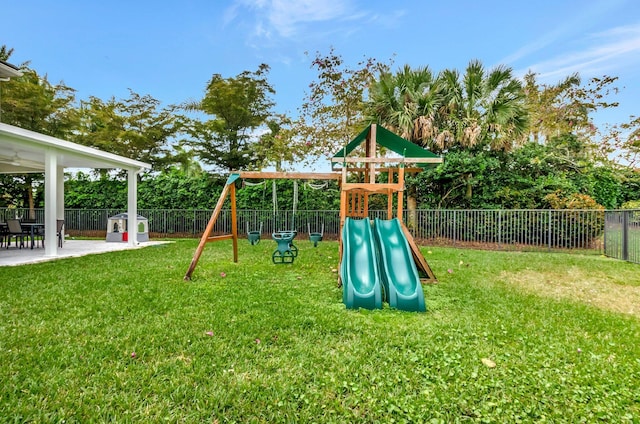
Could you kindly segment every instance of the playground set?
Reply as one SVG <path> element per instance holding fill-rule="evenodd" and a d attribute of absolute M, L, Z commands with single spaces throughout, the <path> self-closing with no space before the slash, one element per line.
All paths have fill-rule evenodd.
<path fill-rule="evenodd" d="M 347 308 L 361 308 L 374 309 L 382 307 L 383 298 L 394 308 L 411 311 L 426 311 L 421 283 L 436 283 L 436 278 L 403 221 L 405 175 L 442 162 L 441 157 L 406 140 L 379 125 L 371 124 L 347 145 L 332 157 L 332 173 L 263 172 L 243 171 L 233 173 L 229 176 L 197 248 L 184 279 L 189 280 L 207 243 L 231 239 L 233 243 L 233 260 L 238 263 L 238 238 L 236 196 L 236 180 L 243 179 L 337 180 L 340 187 L 340 214 L 339 281 L 343 289 L 343 300 Z M 295 228 L 273 232 L 272 237 L 278 246 L 271 256 L 274 263 L 293 263 L 298 254 L 298 250 L 293 241 L 297 234 Z M 387 220 L 369 220 L 369 201 L 372 194 L 382 194 L 387 196 Z M 212 231 L 228 196 L 231 204 L 231 234 L 212 235 Z M 259 243 L 262 230 L 250 232 L 247 226 L 247 238 L 252 245 Z M 319 233 L 308 228 L 309 237 L 315 247 L 322 239 L 323 228 Z M 396 208 L 394 217 L 394 197 Z"/>

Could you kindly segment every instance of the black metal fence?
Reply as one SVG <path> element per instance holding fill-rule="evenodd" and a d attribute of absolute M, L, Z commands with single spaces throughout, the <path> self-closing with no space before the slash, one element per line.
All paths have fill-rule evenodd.
<path fill-rule="evenodd" d="M 640 264 L 640 210 L 612 210 L 606 212 L 605 227 L 604 250 L 604 255 Z"/>
<path fill-rule="evenodd" d="M 494 246 L 500 249 L 572 249 L 601 251 L 604 228 L 604 211 L 598 210 L 429 210 L 425 211 L 417 211 L 413 231 L 416 238 L 425 240 L 430 243 L 441 243 L 449 245 L 463 245 Z M 407 222 L 412 223 L 411 218 Z"/>
<path fill-rule="evenodd" d="M 576 250 L 603 253 L 613 257 L 630 260 L 638 257 L 638 242 L 632 240 L 639 235 L 637 214 L 626 215 L 621 211 L 606 212 L 599 210 L 418 210 L 409 214 L 406 210 L 403 217 L 414 237 L 423 244 L 513 250 Z M 275 211 L 269 210 L 238 210 L 239 232 L 260 231 L 266 235 L 279 230 L 295 230 L 301 233 L 324 231 L 325 239 L 337 238 L 340 226 L 338 210 L 313 211 L 303 210 L 294 212 L 290 210 Z M 199 237 L 205 228 L 213 210 L 159 209 L 141 209 L 137 212 L 148 219 L 150 237 Z M 108 218 L 124 211 L 120 209 L 100 209 L 90 210 L 66 209 L 65 214 L 65 226 L 69 234 L 81 236 L 104 236 Z M 223 210 L 214 228 L 214 233 L 230 233 L 231 219 L 229 210 Z M 0 209 L 0 217 L 27 217 L 29 211 L 22 209 Z M 370 211 L 370 217 L 386 219 L 386 211 Z M 44 210 L 37 209 L 33 218 L 44 220 Z M 625 222 L 635 225 L 634 230 L 625 227 Z"/>

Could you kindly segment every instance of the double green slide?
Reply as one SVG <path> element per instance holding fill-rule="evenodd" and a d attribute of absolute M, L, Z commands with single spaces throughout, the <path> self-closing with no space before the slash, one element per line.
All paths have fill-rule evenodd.
<path fill-rule="evenodd" d="M 417 269 L 407 240 L 398 219 L 386 220 L 374 219 L 373 224 L 369 218 L 357 219 L 346 218 L 342 235 L 343 251 L 340 271 L 343 285 L 343 301 L 348 309 L 366 308 L 371 309 L 382 308 L 383 300 L 389 303 L 390 307 L 402 310 L 421 312 L 426 311 L 424 296 Z"/>

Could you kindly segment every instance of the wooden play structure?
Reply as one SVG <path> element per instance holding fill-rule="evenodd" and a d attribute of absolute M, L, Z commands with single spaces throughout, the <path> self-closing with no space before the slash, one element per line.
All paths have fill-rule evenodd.
<path fill-rule="evenodd" d="M 375 194 L 386 194 L 388 219 L 397 218 L 403 222 L 405 174 L 419 172 L 424 168 L 442 163 L 442 158 L 398 136 L 392 132 L 375 124 L 371 124 L 347 145 L 331 158 L 333 172 L 326 173 L 274 172 L 257 172 L 243 171 L 231 174 L 228 179 L 200 241 L 184 279 L 189 281 L 207 242 L 233 239 L 233 260 L 238 263 L 238 237 L 235 182 L 239 179 L 285 179 L 318 180 L 338 180 L 340 185 L 340 223 L 342 228 L 347 217 L 356 218 L 369 217 L 369 197 Z M 421 274 L 421 282 L 435 282 L 436 278 L 412 237 L 407 227 L 402 223 L 402 228 L 411 248 L 416 265 Z M 231 203 L 231 234 L 212 236 L 212 231 L 228 195 Z"/>
<path fill-rule="evenodd" d="M 436 278 L 403 221 L 405 181 L 405 174 L 421 172 L 426 167 L 434 166 L 442 162 L 441 157 L 402 138 L 383 127 L 371 124 L 332 158 L 332 170 L 341 167 L 341 198 L 340 219 L 342 228 L 347 217 L 364 218 L 369 216 L 369 199 L 372 194 L 385 194 L 387 198 L 387 219 L 398 218 L 411 249 L 417 268 L 422 274 L 421 282 L 435 282 Z M 378 154 L 383 151 L 388 154 L 384 157 Z M 394 196 L 395 200 L 396 212 L 394 217 Z"/>

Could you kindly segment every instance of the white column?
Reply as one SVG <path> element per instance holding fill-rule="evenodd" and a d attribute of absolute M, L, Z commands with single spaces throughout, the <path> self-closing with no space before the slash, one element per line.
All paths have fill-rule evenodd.
<path fill-rule="evenodd" d="M 65 220 L 64 213 L 65 206 L 64 197 L 64 166 L 57 166 L 57 182 L 56 195 L 57 193 L 56 202 L 56 220 Z M 64 230 L 62 235 L 64 243 Z"/>
<path fill-rule="evenodd" d="M 136 246 L 137 244 L 137 176 L 138 170 L 134 169 L 128 169 L 128 203 L 127 207 L 128 219 L 128 244 L 131 246 Z"/>
<path fill-rule="evenodd" d="M 48 148 L 45 153 L 45 244 L 45 256 L 57 256 L 56 218 L 57 214 L 57 198 L 58 178 L 57 151 L 52 148 Z"/>

